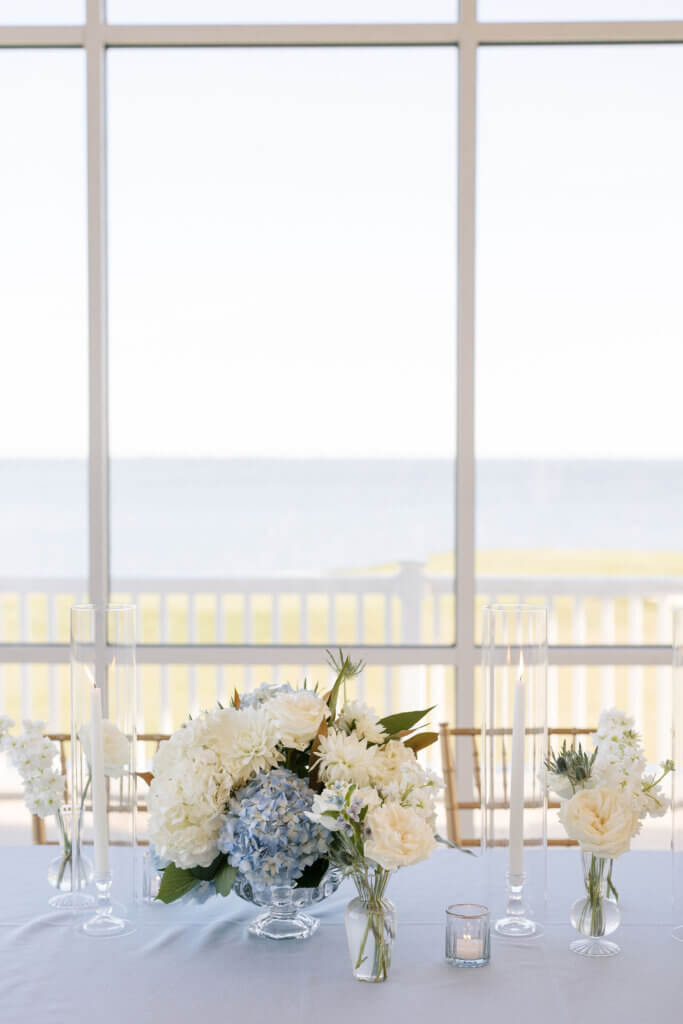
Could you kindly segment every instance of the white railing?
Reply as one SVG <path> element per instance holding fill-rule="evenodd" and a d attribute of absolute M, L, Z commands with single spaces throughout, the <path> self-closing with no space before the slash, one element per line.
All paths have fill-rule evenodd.
<path fill-rule="evenodd" d="M 402 563 L 395 572 L 325 576 L 170 579 L 119 578 L 113 581 L 112 594 L 138 605 L 140 643 L 163 643 L 229 643 L 305 644 L 322 635 L 328 644 L 452 644 L 455 618 L 454 577 L 427 572 L 420 563 Z M 480 577 L 477 582 L 477 604 L 499 600 L 527 600 L 547 603 L 550 610 L 550 642 L 560 644 L 663 644 L 670 642 L 671 605 L 683 599 L 683 579 L 676 577 L 537 576 L 533 577 Z M 568 720 L 584 724 L 597 707 L 621 703 L 642 723 L 647 716 L 651 747 L 664 757 L 668 733 L 668 668 L 632 665 L 620 671 L 628 679 L 625 685 L 615 666 L 561 668 L 551 665 L 549 677 L 549 718 L 552 723 Z M 37 642 L 68 642 L 68 604 L 84 599 L 85 582 L 77 579 L 0 579 L 0 641 Z M 160 703 L 162 731 L 172 724 L 169 664 L 161 665 Z M 33 715 L 33 690 L 29 664 L 20 666 L 20 716 Z M 60 698 L 55 666 L 48 666 L 48 715 L 56 722 Z M 198 708 L 198 668 L 190 666 L 187 698 L 190 710 Z M 406 699 L 405 687 L 424 687 L 420 673 L 407 669 L 401 676 L 401 701 Z M 389 712 L 396 701 L 390 667 L 384 677 L 384 711 Z M 5 668 L 0 667 L 0 714 L 8 703 Z M 224 696 L 227 666 L 218 668 L 217 695 Z M 432 699 L 444 692 L 435 666 Z M 599 701 L 594 686 L 589 686 L 589 672 L 599 679 Z M 252 684 L 251 668 L 244 667 L 244 686 Z"/>

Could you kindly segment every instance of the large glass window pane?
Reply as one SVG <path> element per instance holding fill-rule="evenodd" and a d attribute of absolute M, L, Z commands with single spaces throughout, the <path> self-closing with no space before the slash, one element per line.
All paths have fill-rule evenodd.
<path fill-rule="evenodd" d="M 0 219 L 0 336 L 3 354 L 3 385 L 0 406 L 0 525 L 0 641 L 43 641 L 69 638 L 62 599 L 84 585 L 87 565 L 87 341 L 85 188 L 84 55 L 76 51 L 0 50 L 0 94 L 7 101 L 0 104 Z"/>
<path fill-rule="evenodd" d="M 172 583 L 177 609 L 155 622 L 163 640 L 244 642 L 452 642 L 455 412 L 455 52 L 420 48 L 118 50 L 109 54 L 110 128 L 112 545 L 114 585 L 130 594 Z M 196 614 L 201 589 L 216 609 L 212 626 L 202 630 Z"/>
<path fill-rule="evenodd" d="M 0 0 L 0 25 L 48 25 L 52 26 L 61 25 L 82 24 L 85 16 L 85 5 L 84 0 Z"/>
<path fill-rule="evenodd" d="M 680 241 L 683 231 L 683 138 L 678 128 L 683 90 L 682 46 L 488 48 L 480 56 L 478 181 L 477 402 L 477 583 L 480 603 L 484 598 L 547 600 L 551 607 L 551 640 L 559 644 L 669 643 L 671 605 L 683 591 L 683 442 L 678 413 L 683 361 L 680 314 Z M 647 736 L 665 737 L 666 670 L 555 669 L 550 691 L 550 719 L 582 725 L 596 721 L 598 709 L 614 703 L 634 713 Z"/>
<path fill-rule="evenodd" d="M 244 23 L 251 24 L 332 23 L 453 22 L 457 16 L 458 0 L 109 0 L 107 7 L 109 21 L 116 23 L 143 24 L 202 23 L 209 24 Z"/>
<path fill-rule="evenodd" d="M 530 21 L 544 22 L 553 21 L 580 21 L 674 20 L 683 18 L 683 0 L 478 0 L 478 15 L 480 20 L 497 22 Z"/>

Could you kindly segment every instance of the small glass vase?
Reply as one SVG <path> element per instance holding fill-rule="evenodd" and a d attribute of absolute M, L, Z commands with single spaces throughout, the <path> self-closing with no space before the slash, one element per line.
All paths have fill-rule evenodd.
<path fill-rule="evenodd" d="M 49 884 L 59 891 L 49 901 L 50 905 L 58 909 L 74 909 L 67 894 L 77 893 L 86 888 L 92 881 L 94 873 L 92 863 L 81 854 L 80 857 L 72 857 L 72 844 L 68 834 L 65 822 L 69 820 L 71 813 L 71 805 L 64 805 L 56 815 L 60 839 L 60 854 L 51 861 L 48 866 L 47 879 Z M 85 908 L 94 904 L 92 897 L 78 897 L 84 901 L 77 904 L 76 908 Z"/>
<path fill-rule="evenodd" d="M 575 902 L 571 908 L 570 919 L 573 926 L 583 937 L 570 943 L 570 949 L 577 954 L 588 957 L 610 957 L 620 953 L 620 948 L 616 943 L 605 938 L 616 930 L 620 923 L 621 915 L 615 899 L 610 898 L 610 894 L 617 895 L 612 882 L 613 860 L 582 851 L 584 882 L 586 895 Z"/>
<path fill-rule="evenodd" d="M 354 976 L 359 981 L 377 983 L 386 981 L 390 969 L 392 948 L 396 932 L 397 922 L 396 907 L 384 894 L 391 874 L 388 870 L 370 868 L 364 873 L 351 873 L 359 895 L 348 904 L 345 913 L 346 935 Z"/>

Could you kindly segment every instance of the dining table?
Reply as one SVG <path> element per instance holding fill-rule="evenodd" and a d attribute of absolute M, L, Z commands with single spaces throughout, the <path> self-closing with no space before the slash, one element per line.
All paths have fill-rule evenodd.
<path fill-rule="evenodd" d="M 505 865 L 499 851 L 469 857 L 457 850 L 439 849 L 429 860 L 394 874 L 387 892 L 397 908 L 398 924 L 389 978 L 381 984 L 364 984 L 354 979 L 345 937 L 344 910 L 356 892 L 347 878 L 335 893 L 310 910 L 321 922 L 316 934 L 304 941 L 276 941 L 252 937 L 246 928 L 259 909 L 233 894 L 199 903 L 186 899 L 173 905 L 137 901 L 131 880 L 132 851 L 113 849 L 114 901 L 123 899 L 131 930 L 117 937 L 91 937 L 81 930 L 85 915 L 50 908 L 47 866 L 56 849 L 45 846 L 1 846 L 0 851 L 0 1020 L 4 1024 L 224 1024 L 353 1024 L 373 1020 L 411 1024 L 522 1021 L 531 1024 L 575 1024 L 579 1021 L 637 1024 L 683 1020 L 683 944 L 672 937 L 672 855 L 663 850 L 631 851 L 615 864 L 622 923 L 613 936 L 622 950 L 613 958 L 587 959 L 570 952 L 569 945 L 576 933 L 569 922 L 569 908 L 583 893 L 580 852 L 575 849 L 550 849 L 544 861 L 543 899 L 536 912 L 540 934 L 532 939 L 512 939 L 492 934 L 490 963 L 477 969 L 449 965 L 444 956 L 446 906 L 456 903 L 488 901 L 495 915 L 503 906 Z"/>

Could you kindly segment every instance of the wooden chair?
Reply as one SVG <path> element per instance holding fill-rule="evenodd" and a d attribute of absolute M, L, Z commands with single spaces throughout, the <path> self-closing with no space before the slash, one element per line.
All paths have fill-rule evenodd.
<path fill-rule="evenodd" d="M 66 803 L 69 799 L 68 782 L 66 774 L 67 767 L 66 746 L 71 740 L 70 734 L 63 733 L 46 734 L 48 739 L 58 743 L 61 772 L 65 779 L 64 790 L 64 799 Z M 37 845 L 58 845 L 57 840 L 47 840 L 46 834 L 45 820 L 36 815 L 32 815 L 32 844 Z M 153 733 L 144 733 L 137 736 L 137 742 L 151 742 L 155 744 L 155 750 L 158 750 L 161 742 L 169 739 L 169 734 Z M 138 804 L 138 810 L 143 811 L 147 810 L 146 804 Z"/>
<path fill-rule="evenodd" d="M 477 741 L 481 736 L 481 729 L 470 727 L 451 727 L 446 723 L 441 723 L 439 727 L 442 762 L 442 772 L 445 784 L 445 804 L 447 833 L 448 839 L 462 846 L 478 846 L 482 841 L 478 838 L 463 837 L 460 822 L 460 812 L 466 810 L 479 810 L 481 806 L 481 779 L 479 751 Z M 455 763 L 452 740 L 459 737 L 470 737 L 472 742 L 472 765 L 474 785 L 478 800 L 458 801 L 457 793 Z M 595 732 L 595 728 L 579 727 L 554 727 L 548 729 L 549 748 L 554 737 L 570 738 L 574 747 L 577 737 L 588 736 Z M 512 735 L 512 729 L 502 729 L 496 731 L 503 736 L 502 755 L 503 779 L 503 801 L 500 808 L 509 807 L 508 790 L 508 763 L 506 750 L 505 737 Z M 548 839 L 548 846 L 573 846 L 578 845 L 573 839 Z M 548 804 L 548 809 L 559 808 L 559 802 L 550 800 Z"/>

